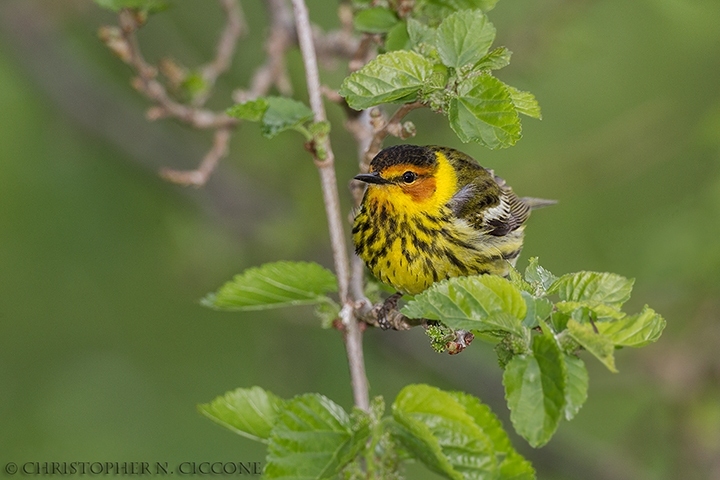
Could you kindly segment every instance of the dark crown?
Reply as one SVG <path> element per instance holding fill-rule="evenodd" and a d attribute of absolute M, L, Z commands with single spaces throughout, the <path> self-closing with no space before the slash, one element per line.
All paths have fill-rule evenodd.
<path fill-rule="evenodd" d="M 377 154 L 371 162 L 370 169 L 373 172 L 380 172 L 391 166 L 401 164 L 409 164 L 430 167 L 436 164 L 437 160 L 436 156 L 433 150 L 425 146 L 409 145 L 396 145 L 384 149 Z"/>

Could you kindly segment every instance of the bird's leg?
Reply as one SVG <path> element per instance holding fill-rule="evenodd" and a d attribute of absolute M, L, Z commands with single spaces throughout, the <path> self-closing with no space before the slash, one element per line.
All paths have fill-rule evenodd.
<path fill-rule="evenodd" d="M 384 302 L 380 308 L 378 312 L 377 317 L 378 324 L 382 330 L 386 330 L 392 327 L 391 319 L 391 315 L 397 312 L 397 307 L 399 299 L 402 297 L 402 293 L 398 292 L 389 296 Z"/>

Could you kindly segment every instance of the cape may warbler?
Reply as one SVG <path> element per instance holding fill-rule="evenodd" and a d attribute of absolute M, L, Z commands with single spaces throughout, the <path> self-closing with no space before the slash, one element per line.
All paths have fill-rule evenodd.
<path fill-rule="evenodd" d="M 402 293 L 416 294 L 428 288 L 433 282 L 450 277 L 478 274 L 508 275 L 510 265 L 514 265 L 522 248 L 524 225 L 532 208 L 555 203 L 545 200 L 518 197 L 506 183 L 467 155 L 450 148 L 435 146 L 398 145 L 384 149 L 370 162 L 370 172 L 353 177 L 367 183 L 368 187 L 354 222 L 352 233 L 356 251 L 376 277 Z"/>

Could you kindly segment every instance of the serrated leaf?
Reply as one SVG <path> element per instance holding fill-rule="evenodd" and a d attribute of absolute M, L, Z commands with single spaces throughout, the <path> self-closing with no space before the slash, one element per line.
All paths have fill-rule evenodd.
<path fill-rule="evenodd" d="M 584 310 L 583 314 L 587 311 L 588 318 L 575 318 L 582 323 L 589 321 L 591 315 L 593 320 L 604 321 L 609 321 L 618 320 L 623 318 L 627 315 L 617 308 L 613 306 L 595 302 L 558 301 L 555 305 L 556 310 L 571 316 L 576 315 L 579 310 Z"/>
<path fill-rule="evenodd" d="M 633 288 L 634 279 L 628 279 L 617 274 L 584 271 L 565 275 L 555 281 L 548 290 L 548 294 L 557 293 L 561 300 L 569 301 L 602 303 L 619 308 L 629 299 Z"/>
<path fill-rule="evenodd" d="M 512 53 L 505 47 L 497 47 L 488 53 L 478 61 L 474 68 L 479 70 L 484 69 L 493 70 L 497 70 L 509 65 Z"/>
<path fill-rule="evenodd" d="M 386 33 L 399 22 L 398 18 L 392 10 L 384 7 L 374 7 L 362 10 L 356 13 L 353 21 L 355 29 L 362 32 L 375 33 Z"/>
<path fill-rule="evenodd" d="M 267 138 L 272 138 L 281 132 L 299 126 L 313 118 L 313 112 L 304 103 L 285 97 L 277 97 L 271 96 L 266 98 L 268 103 L 268 107 L 262 118 L 261 129 L 262 134 Z"/>
<path fill-rule="evenodd" d="M 369 108 L 380 104 L 399 101 L 408 102 L 415 100 L 419 91 L 424 88 L 433 74 L 433 64 L 420 54 L 410 51 L 394 51 L 379 55 L 359 70 L 353 73 L 344 80 L 339 92 L 346 100 L 351 108 L 358 110 Z"/>
<path fill-rule="evenodd" d="M 385 50 L 389 52 L 397 50 L 410 50 L 412 46 L 407 29 L 407 25 L 405 21 L 400 21 L 393 26 L 388 32 L 385 41 Z"/>
<path fill-rule="evenodd" d="M 566 380 L 565 400 L 566 400 L 564 413 L 567 420 L 571 420 L 578 412 L 587 399 L 587 394 L 589 382 L 589 378 L 587 370 L 582 359 L 573 355 L 569 355 L 565 354 L 563 357 L 565 362 L 567 375 Z"/>
<path fill-rule="evenodd" d="M 519 290 L 524 291 L 532 295 L 535 291 L 531 284 L 526 281 L 515 267 L 511 267 L 509 270 L 509 274 L 508 277 L 512 284 L 516 286 Z"/>
<path fill-rule="evenodd" d="M 281 132 L 290 129 L 296 128 L 313 118 L 313 113 L 304 103 L 285 97 L 270 96 L 259 98 L 242 103 L 234 105 L 226 110 L 227 114 L 233 117 L 254 122 L 261 122 L 261 133 L 268 138 L 272 138 Z"/>
<path fill-rule="evenodd" d="M 268 438 L 279 413 L 285 401 L 257 386 L 246 389 L 240 388 L 218 397 L 209 403 L 198 405 L 198 409 L 201 413 L 217 423 L 233 431 L 238 434 L 254 440 L 266 442 Z"/>
<path fill-rule="evenodd" d="M 508 88 L 512 101 L 518 112 L 527 116 L 538 119 L 542 118 L 540 107 L 534 95 L 530 92 L 522 91 L 508 85 Z"/>
<path fill-rule="evenodd" d="M 526 306 L 520 291 L 505 278 L 491 275 L 483 275 L 468 277 L 457 277 L 437 282 L 423 292 L 417 295 L 403 307 L 402 313 L 410 318 L 423 318 L 440 321 L 450 328 L 481 331 L 505 330 L 521 336 L 526 336 L 526 329 L 520 324 L 526 313 Z"/>
<path fill-rule="evenodd" d="M 101 7 L 117 12 L 124 8 L 130 8 L 128 9 L 139 10 L 148 13 L 155 13 L 168 9 L 170 4 L 165 0 L 95 0 L 95 3 Z"/>
<path fill-rule="evenodd" d="M 489 75 L 483 74 L 464 79 L 458 84 L 457 94 L 451 97 L 448 108 L 448 115 L 451 127 L 463 142 L 476 142 L 484 145 L 491 149 L 505 148 L 514 145 L 521 136 L 521 129 L 519 117 L 506 86 L 499 80 Z"/>
<path fill-rule="evenodd" d="M 478 398 L 463 392 L 448 392 L 465 410 L 473 419 L 476 425 L 480 426 L 485 434 L 489 437 L 496 453 L 501 453 L 506 456 L 499 465 L 500 474 L 499 478 L 506 480 L 530 480 L 535 478 L 535 471 L 531 464 L 515 450 L 500 420 L 492 411 L 490 407 L 480 402 Z"/>
<path fill-rule="evenodd" d="M 567 328 L 567 323 L 570 318 L 570 315 L 557 311 L 553 311 L 550 317 L 550 324 L 555 332 L 561 332 Z"/>
<path fill-rule="evenodd" d="M 429 468 L 451 479 L 473 479 L 496 478 L 498 470 L 498 463 L 491 439 L 476 422 L 454 395 L 427 385 L 411 385 L 404 388 L 398 395 L 392 407 L 394 419 L 397 425 L 394 434 L 399 441 Z"/>
<path fill-rule="evenodd" d="M 617 373 L 614 360 L 614 343 L 607 337 L 594 331 L 591 325 L 587 324 L 581 324 L 573 318 L 570 318 L 567 323 L 567 330 L 570 336 L 590 353 L 598 359 L 612 372 Z"/>
<path fill-rule="evenodd" d="M 480 9 L 487 12 L 493 8 L 498 0 L 417 0 L 416 5 L 416 12 L 427 17 L 431 23 L 439 22 L 450 14 L 460 10 L 471 10 Z"/>
<path fill-rule="evenodd" d="M 337 291 L 337 281 L 333 273 L 318 264 L 306 262 L 275 262 L 248 269 L 225 284 L 214 294 L 210 294 L 203 299 L 202 304 L 208 307 L 225 310 L 254 310 L 297 305 L 306 305 L 332 301 L 324 294 Z"/>
<path fill-rule="evenodd" d="M 487 53 L 495 38 L 496 31 L 494 27 L 480 10 L 463 10 L 451 14 L 442 21 L 437 30 L 437 47 L 440 58 L 445 66 L 456 68 L 476 63 Z"/>
<path fill-rule="evenodd" d="M 616 346 L 641 347 L 654 342 L 658 340 L 666 324 L 664 318 L 646 305 L 640 314 L 626 317 L 620 320 L 596 323 L 599 332 L 606 337 Z"/>
<path fill-rule="evenodd" d="M 428 426 L 420 422 L 416 422 L 401 412 L 393 415 L 393 421 L 388 423 L 388 427 L 395 441 L 407 451 L 409 456 L 422 462 L 427 468 L 452 480 L 464 480 L 463 475 L 455 470 L 453 466 L 443 453 L 439 443 Z"/>
<path fill-rule="evenodd" d="M 257 122 L 261 121 L 263 116 L 268 108 L 268 102 L 266 98 L 261 97 L 256 99 L 233 105 L 226 110 L 226 114 L 239 119 Z"/>
<path fill-rule="evenodd" d="M 355 432 L 350 416 L 339 406 L 320 394 L 306 394 L 289 400 L 280 412 L 270 435 L 264 477 L 270 479 L 317 479 L 334 478 L 346 464 L 350 462 L 364 446 L 370 434 L 367 424 L 363 424 Z"/>
<path fill-rule="evenodd" d="M 566 374 L 562 354 L 554 338 L 549 334 L 534 336 L 531 354 L 515 355 L 506 366 L 503 378 L 508 406 L 511 411 L 511 420 L 516 431 L 528 441 L 535 449 L 547 443 L 556 430 L 565 408 L 565 384 Z"/>
<path fill-rule="evenodd" d="M 419 47 L 423 45 L 430 46 L 436 50 L 436 43 L 437 29 L 429 26 L 428 25 L 413 18 L 407 18 L 407 31 L 411 45 L 414 47 Z M 429 53 L 423 51 L 423 48 L 419 48 L 420 53 Z"/>
<path fill-rule="evenodd" d="M 534 328 L 538 326 L 540 321 L 544 321 L 550 316 L 553 311 L 553 303 L 543 297 L 536 297 L 525 291 L 521 292 L 527 307 L 527 312 L 522 324 L 528 328 Z"/>
<path fill-rule="evenodd" d="M 550 287 L 557 279 L 557 277 L 543 267 L 539 265 L 537 257 L 531 257 L 525 271 L 525 279 L 530 283 L 540 288 L 541 293 L 547 291 Z"/>

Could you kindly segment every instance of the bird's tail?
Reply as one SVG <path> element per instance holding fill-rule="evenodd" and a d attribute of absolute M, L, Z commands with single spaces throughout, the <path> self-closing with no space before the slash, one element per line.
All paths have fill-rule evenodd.
<path fill-rule="evenodd" d="M 553 205 L 557 204 L 559 202 L 556 200 L 544 199 L 540 198 L 530 197 L 522 197 L 521 201 L 528 206 L 533 210 Z"/>

